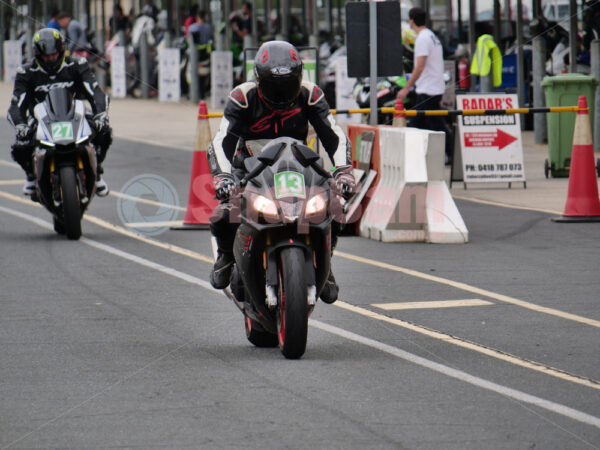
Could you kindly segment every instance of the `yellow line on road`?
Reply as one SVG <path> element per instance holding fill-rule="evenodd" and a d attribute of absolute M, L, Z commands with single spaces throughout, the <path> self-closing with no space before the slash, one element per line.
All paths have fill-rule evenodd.
<path fill-rule="evenodd" d="M 163 203 L 156 201 L 128 195 L 120 192 L 110 191 L 110 195 L 120 198 L 126 199 L 128 200 L 132 200 L 136 202 L 156 206 L 166 208 L 173 209 L 186 212 L 186 208 L 181 207 L 173 205 Z"/>
<path fill-rule="evenodd" d="M 452 198 L 482 204 L 500 207 L 514 209 L 529 211 L 540 212 L 551 214 L 562 215 L 562 212 L 551 210 L 546 209 L 521 206 L 500 202 L 466 197 L 452 194 Z"/>
<path fill-rule="evenodd" d="M 552 308 L 545 307 L 497 293 L 459 282 L 427 274 L 398 266 L 354 255 L 336 250 L 335 254 L 342 258 L 401 273 L 418 278 L 446 285 L 472 293 L 476 295 L 488 297 L 502 302 L 511 304 L 534 311 L 551 315 L 584 324 L 600 328 L 600 321 L 580 316 L 562 311 Z"/>
<path fill-rule="evenodd" d="M 132 222 L 126 223 L 126 226 L 130 228 L 140 228 L 169 227 L 174 225 L 177 226 L 182 226 L 184 221 L 158 221 L 156 222 Z"/>
<path fill-rule="evenodd" d="M 419 309 L 429 309 L 446 308 L 459 307 L 478 306 L 493 305 L 494 303 L 478 299 L 467 299 L 463 300 L 453 300 L 435 301 L 413 302 L 382 303 L 380 303 L 371 305 L 387 311 L 394 310 Z"/>
<path fill-rule="evenodd" d="M 557 378 L 591 388 L 600 390 L 600 381 L 577 375 L 530 360 L 488 347 L 448 334 L 398 319 L 379 314 L 370 310 L 338 300 L 334 305 L 357 314 L 398 326 L 421 334 L 439 340 L 467 349 L 522 367 L 542 373 Z"/>
<path fill-rule="evenodd" d="M 123 227 L 114 224 L 94 216 L 86 214 L 83 218 L 88 221 L 98 226 L 148 244 L 171 252 L 185 256 L 211 264 L 214 264 L 214 259 L 193 251 L 181 247 L 156 240 L 130 231 Z M 41 207 L 41 205 L 28 199 L 24 199 L 15 195 L 0 191 L 0 196 L 7 199 L 31 206 Z"/>
<path fill-rule="evenodd" d="M 378 320 L 396 325 L 428 336 L 446 342 L 490 356 L 522 367 L 531 369 L 548 375 L 596 389 L 600 389 L 600 382 L 592 379 L 576 375 L 529 360 L 487 347 L 444 333 L 397 319 L 388 317 L 360 307 L 351 305 L 342 301 L 337 301 L 334 305 L 343 309 Z M 157 247 L 212 264 L 214 260 L 199 253 L 152 239 L 135 233 L 94 216 L 86 215 L 84 219 L 99 226 Z M 41 205 L 0 190 L 0 197 L 31 206 L 41 207 Z M 434 278 L 446 282 L 451 281 L 394 266 L 378 263 L 384 268 L 397 271 L 414 273 L 420 278 Z M 335 251 L 342 257 L 354 256 Z M 369 264 L 378 262 L 362 258 Z"/>
<path fill-rule="evenodd" d="M 450 286 L 478 295 L 483 296 L 531 310 L 599 328 L 600 328 L 600 321 L 580 316 L 555 309 L 545 307 L 469 285 L 465 283 L 454 281 L 405 268 L 346 253 L 336 250 L 335 254 L 342 258 L 381 268 L 415 277 Z M 85 219 L 98 225 L 157 247 L 170 250 L 183 255 L 212 264 L 214 259 L 199 253 L 151 239 L 90 215 L 84 215 Z M 0 191 L 0 196 L 26 204 L 33 205 L 31 201 Z"/>
<path fill-rule="evenodd" d="M 4 180 L 0 181 L 0 185 L 4 186 L 5 185 L 16 185 L 23 184 L 25 180 L 24 179 L 21 179 L 17 180 Z"/>
<path fill-rule="evenodd" d="M 135 233 L 124 228 L 94 216 L 89 215 L 85 215 L 84 219 L 99 226 L 116 232 L 156 247 L 198 260 L 211 264 L 214 264 L 214 259 L 193 251 L 174 245 L 163 242 Z"/>
<path fill-rule="evenodd" d="M 0 160 L 0 165 L 7 166 L 7 167 L 20 168 L 20 166 L 16 163 L 8 161 L 2 160 Z"/>

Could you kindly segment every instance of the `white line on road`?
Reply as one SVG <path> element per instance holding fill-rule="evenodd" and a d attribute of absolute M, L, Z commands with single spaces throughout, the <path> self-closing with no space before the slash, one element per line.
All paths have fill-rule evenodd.
<path fill-rule="evenodd" d="M 428 309 L 447 308 L 460 307 L 479 306 L 492 305 L 495 303 L 478 299 L 465 299 L 463 300 L 450 300 L 432 301 L 410 302 L 382 303 L 373 304 L 371 305 L 384 310 L 395 310 L 418 309 Z"/>
<path fill-rule="evenodd" d="M 499 394 L 526 404 L 530 404 L 585 424 L 600 428 L 600 418 L 566 406 L 525 393 L 521 391 L 497 384 L 484 379 L 450 367 L 418 356 L 400 349 L 331 325 L 311 319 L 310 325 L 327 332 L 381 351 L 396 357 L 470 384 Z M 219 291 L 215 291 L 208 282 L 196 277 L 101 243 L 84 237 L 79 241 L 86 245 L 174 277 L 209 290 L 214 293 L 222 295 Z M 0 206 L 0 211 L 27 221 L 50 231 L 53 227 L 50 223 L 31 215 L 12 209 Z"/>
<path fill-rule="evenodd" d="M 309 323 L 314 327 L 338 336 L 379 350 L 396 357 L 435 371 L 439 373 L 497 393 L 524 403 L 530 404 L 581 422 L 600 428 L 600 418 L 560 404 L 550 401 L 471 375 L 467 373 L 413 354 L 400 349 L 354 333 L 328 324 L 310 319 Z"/>

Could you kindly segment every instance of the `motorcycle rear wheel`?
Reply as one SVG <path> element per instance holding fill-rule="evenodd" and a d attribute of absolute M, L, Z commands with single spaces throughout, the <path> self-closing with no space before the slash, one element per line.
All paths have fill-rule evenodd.
<path fill-rule="evenodd" d="M 247 340 L 257 347 L 264 348 L 270 348 L 277 347 L 279 343 L 278 335 L 265 331 L 257 322 L 253 320 L 246 316 L 244 319 Z"/>
<path fill-rule="evenodd" d="M 82 233 L 81 228 L 81 212 L 77 182 L 74 167 L 70 166 L 60 168 L 61 195 L 65 230 L 66 237 L 71 240 L 76 240 L 80 238 Z"/>
<path fill-rule="evenodd" d="M 289 359 L 299 359 L 304 353 L 306 348 L 309 310 L 307 300 L 307 288 L 304 275 L 304 268 L 305 262 L 303 250 L 296 247 L 289 247 L 281 250 L 278 269 L 279 277 L 279 284 L 277 318 L 278 339 L 282 354 Z"/>

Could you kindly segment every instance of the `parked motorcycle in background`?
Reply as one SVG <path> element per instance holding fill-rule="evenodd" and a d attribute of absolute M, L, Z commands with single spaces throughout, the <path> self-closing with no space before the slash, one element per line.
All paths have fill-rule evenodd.
<path fill-rule="evenodd" d="M 392 77 L 378 78 L 377 85 L 377 108 L 388 107 L 395 107 L 397 94 L 407 84 L 407 76 L 399 76 L 397 77 Z M 369 78 L 359 78 L 354 86 L 353 95 L 354 99 L 360 108 L 370 108 L 370 94 L 371 84 Z M 413 89 L 404 101 L 404 105 L 405 109 L 413 108 L 416 95 Z M 391 124 L 393 117 L 389 114 L 378 114 L 378 124 Z M 366 123 L 369 123 L 370 114 L 365 114 Z"/>

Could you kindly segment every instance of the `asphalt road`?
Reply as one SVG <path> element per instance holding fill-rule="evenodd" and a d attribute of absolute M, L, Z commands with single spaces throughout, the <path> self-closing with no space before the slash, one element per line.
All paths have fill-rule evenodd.
<path fill-rule="evenodd" d="M 147 239 L 128 232 L 118 213 L 118 195 L 94 199 L 83 225 L 84 238 L 73 243 L 52 232 L 50 214 L 21 196 L 22 172 L 10 162 L 7 148 L 13 134 L 5 122 L 0 124 L 0 136 L 5 147 L 0 160 L 0 448 L 295 448 L 370 449 L 579 449 L 600 448 L 600 334 L 599 273 L 600 227 L 596 224 L 555 224 L 547 214 L 457 201 L 471 236 L 467 245 L 386 244 L 355 237 L 342 237 L 333 264 L 342 295 L 335 305 L 318 304 L 312 316 L 306 355 L 299 361 L 285 360 L 277 349 L 255 349 L 245 338 L 241 314 L 229 300 L 208 286 L 211 253 L 208 231 L 168 231 Z M 106 162 L 106 179 L 116 193 L 134 177 L 144 174 L 161 175 L 173 185 L 184 208 L 186 204 L 192 153 L 117 139 Z M 467 299 L 466 306 L 409 308 L 407 302 L 432 302 Z M 157 206 L 139 204 L 142 214 L 165 213 Z M 395 302 L 406 309 L 383 309 Z"/>

